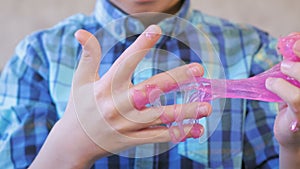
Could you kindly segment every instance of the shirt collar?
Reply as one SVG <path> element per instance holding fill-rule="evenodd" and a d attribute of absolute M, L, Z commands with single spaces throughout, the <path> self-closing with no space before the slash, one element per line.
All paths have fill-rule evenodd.
<path fill-rule="evenodd" d="M 122 42 L 129 36 L 132 35 L 139 34 L 143 32 L 145 28 L 143 24 L 138 20 L 130 16 L 115 6 L 107 0 L 97 0 L 95 8 L 94 13 L 96 19 L 103 27 L 107 31 L 114 37 L 118 40 Z M 184 0 L 184 1 L 180 9 L 177 13 L 170 17 L 165 19 L 157 24 L 162 28 L 163 35 L 171 36 L 173 37 L 178 34 L 184 31 L 185 26 L 184 22 L 187 22 L 183 20 L 188 20 L 191 15 L 190 0 Z"/>

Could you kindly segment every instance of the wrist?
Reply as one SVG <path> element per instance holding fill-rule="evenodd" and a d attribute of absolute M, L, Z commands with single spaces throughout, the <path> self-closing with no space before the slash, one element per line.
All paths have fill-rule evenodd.
<path fill-rule="evenodd" d="M 85 152 L 82 147 L 84 143 L 82 140 L 77 138 L 78 130 L 75 128 L 68 128 L 72 126 L 67 125 L 69 124 L 63 123 L 60 119 L 55 125 L 52 130 L 50 134 L 54 134 L 53 138 L 54 144 L 57 148 L 56 152 L 58 157 L 61 159 L 61 163 L 64 165 L 68 165 L 68 167 L 73 168 L 89 168 L 93 163 L 93 159 L 94 155 L 89 151 L 86 148 Z"/>
<path fill-rule="evenodd" d="M 61 120 L 56 123 L 49 134 L 47 139 L 44 144 L 41 150 L 30 168 L 90 168 L 97 159 L 104 156 L 108 154 L 108 153 L 92 142 L 85 134 L 81 127 L 76 125 L 70 125 L 68 120 L 65 121 Z"/>
<path fill-rule="evenodd" d="M 71 167 L 80 168 L 89 168 L 93 165 L 96 160 L 107 155 L 108 153 L 93 142 L 83 130 L 77 120 L 64 119 L 60 119 L 55 126 L 53 133 L 55 133 L 57 138 L 59 138 L 56 142 L 60 142 L 61 144 L 59 145 L 61 158 L 65 158 L 66 162 L 73 166 Z"/>

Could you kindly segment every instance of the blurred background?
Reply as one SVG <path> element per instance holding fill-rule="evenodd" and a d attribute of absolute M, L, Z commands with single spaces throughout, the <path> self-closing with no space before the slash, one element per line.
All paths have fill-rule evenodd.
<path fill-rule="evenodd" d="M 0 44 L 0 71 L 5 63 L 12 55 L 15 47 L 21 39 L 34 31 L 50 27 L 65 18 L 76 13 L 82 13 L 89 14 L 93 11 L 95 0 L 5 0 L 0 1 L 0 23 L 2 24 L 0 34 L 1 39 Z M 217 0 L 192 0 L 192 6 L 211 15 L 218 16 L 229 19 L 235 22 L 244 23 L 249 23 L 262 29 L 277 37 L 289 34 L 291 32 L 300 31 L 300 0 Z"/>

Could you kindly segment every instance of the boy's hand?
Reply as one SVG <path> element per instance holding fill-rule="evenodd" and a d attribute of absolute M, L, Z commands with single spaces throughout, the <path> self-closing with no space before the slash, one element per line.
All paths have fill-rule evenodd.
<path fill-rule="evenodd" d="M 45 146 L 47 151 L 56 154 L 56 158 L 64 157 L 62 151 L 71 156 L 68 161 L 62 163 L 68 163 L 88 166 L 92 164 L 95 159 L 111 154 L 119 152 L 133 146 L 149 143 L 168 142 L 172 140 L 169 133 L 169 129 L 161 124 L 175 122 L 180 115 L 182 119 L 198 119 L 209 115 L 211 111 L 211 106 L 207 103 L 190 103 L 182 105 L 175 105 L 163 106 L 159 108 L 151 107 L 145 107 L 145 105 L 158 97 L 163 92 L 170 90 L 170 86 L 177 85 L 184 82 L 192 81 L 194 77 L 203 75 L 203 68 L 198 64 L 192 64 L 183 66 L 157 75 L 137 85 L 131 83 L 132 75 L 137 65 L 157 41 L 160 37 L 161 31 L 159 27 L 152 25 L 126 50 L 123 53 L 103 77 L 99 77 L 98 73 L 101 56 L 100 46 L 97 39 L 91 34 L 83 30 L 79 30 L 75 35 L 78 40 L 83 47 L 82 57 L 74 76 L 71 94 L 65 114 L 62 118 L 55 126 L 49 137 Z M 183 139 L 191 137 L 198 138 L 203 134 L 203 128 L 200 124 L 194 125 L 185 125 L 184 128 L 186 135 Z M 175 136 L 182 135 L 182 132 L 175 128 Z M 56 151 L 51 150 L 51 147 L 55 147 Z"/>
<path fill-rule="evenodd" d="M 286 103 L 279 103 L 279 113 L 276 118 L 275 122 L 274 129 L 275 136 L 278 141 L 280 145 L 280 162 L 281 168 L 298 168 L 300 164 L 299 162 L 300 154 L 300 88 L 297 87 L 282 79 L 276 78 L 267 79 L 266 86 L 269 90 L 273 92 L 283 99 Z M 281 71 L 288 76 L 296 80 L 300 81 L 300 62 L 294 62 L 286 60 L 283 60 L 281 66 Z M 293 52 L 300 57 L 300 39 L 293 45 Z"/>

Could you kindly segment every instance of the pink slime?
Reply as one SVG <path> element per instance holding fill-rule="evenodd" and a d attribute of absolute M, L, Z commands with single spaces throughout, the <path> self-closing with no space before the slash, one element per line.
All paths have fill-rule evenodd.
<path fill-rule="evenodd" d="M 266 79 L 270 77 L 281 78 L 286 80 L 295 86 L 300 87 L 300 82 L 292 78 L 287 76 L 280 71 L 281 62 L 270 69 L 262 73 L 250 78 L 234 80 L 219 79 L 196 78 L 197 83 L 185 84 L 179 86 L 175 85 L 170 85 L 168 91 L 175 91 L 179 88 L 183 91 L 188 91 L 193 90 L 197 91 L 191 97 L 190 101 L 196 99 L 202 101 L 209 101 L 218 98 L 241 98 L 253 100 L 258 100 L 270 102 L 282 102 L 282 99 L 275 94 L 266 89 L 265 84 Z M 146 104 L 154 102 L 162 93 L 156 85 L 145 85 L 145 91 L 141 90 L 134 90 L 132 94 L 135 107 L 138 109 L 144 108 Z M 293 47 L 296 41 L 300 39 L 300 34 L 291 34 L 290 36 L 283 37 L 278 40 L 277 48 L 279 53 L 283 55 L 284 59 L 291 61 L 300 61 L 300 59 L 293 51 Z"/>
<path fill-rule="evenodd" d="M 215 79 L 197 78 L 197 84 L 192 85 L 188 85 L 188 87 L 183 87 L 183 90 L 189 90 L 193 89 L 197 91 L 194 97 L 201 97 L 201 101 L 209 101 L 218 98 L 241 98 L 254 100 L 258 100 L 270 102 L 282 102 L 282 99 L 275 94 L 266 89 L 265 84 L 266 79 L 270 77 L 281 78 L 286 80 L 295 86 L 300 87 L 300 82 L 292 78 L 287 76 L 280 71 L 281 62 L 270 69 L 262 73 L 250 78 L 245 79 L 233 80 Z M 280 38 L 278 42 L 277 47 L 278 51 L 283 55 L 284 59 L 292 61 L 300 61 L 300 59 L 293 51 L 293 47 L 296 41 L 300 39 L 300 34 L 293 34 L 286 37 Z M 223 86 L 219 84 L 227 87 L 225 89 L 220 87 L 219 91 L 217 86 L 212 90 L 212 85 L 219 86 Z"/>
<path fill-rule="evenodd" d="M 270 77 L 281 78 L 286 80 L 295 86 L 300 87 L 300 82 L 292 78 L 287 76 L 280 71 L 281 62 L 270 69 L 262 73 L 250 78 L 236 80 L 216 79 L 198 78 L 196 79 L 197 83 L 187 84 L 180 86 L 180 91 L 197 91 L 190 95 L 188 101 L 192 102 L 193 100 L 202 101 L 210 101 L 214 99 L 221 98 L 240 98 L 254 100 L 258 100 L 270 102 L 282 102 L 282 99 L 275 94 L 266 89 L 265 84 L 266 79 Z M 136 89 L 133 93 L 133 100 L 136 108 L 141 109 L 149 102 L 155 106 L 161 106 L 160 103 L 157 103 L 157 99 L 161 93 L 157 91 L 158 87 L 154 85 L 149 85 L 144 87 L 147 89 L 145 93 Z M 300 59 L 293 51 L 293 47 L 296 41 L 300 39 L 300 34 L 293 34 L 286 37 L 280 38 L 277 45 L 277 49 L 284 59 L 291 61 L 300 61 Z M 176 120 L 177 125 L 179 129 L 180 134 L 177 138 L 174 132 L 174 127 L 164 113 L 161 116 L 161 121 L 166 122 L 169 129 L 170 135 L 173 142 L 180 142 L 185 140 L 187 136 L 184 131 L 183 124 L 184 119 L 182 114 L 179 114 Z M 195 138 L 200 136 L 199 126 L 195 120 L 194 125 L 189 133 Z M 297 120 L 291 125 L 291 131 L 298 131 L 299 129 Z M 171 91 L 178 90 L 178 88 L 174 88 L 172 87 Z M 176 109 L 175 112 L 176 115 Z"/>

